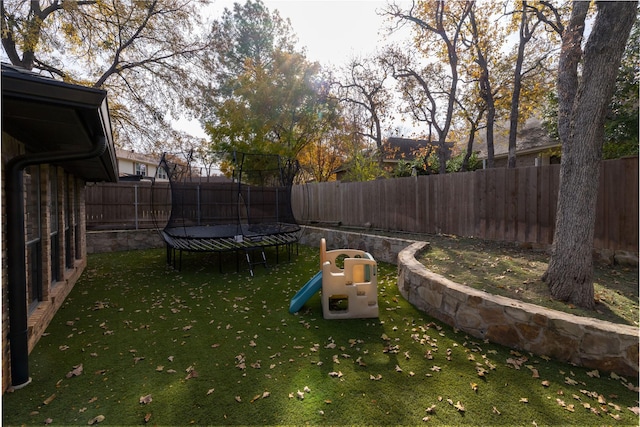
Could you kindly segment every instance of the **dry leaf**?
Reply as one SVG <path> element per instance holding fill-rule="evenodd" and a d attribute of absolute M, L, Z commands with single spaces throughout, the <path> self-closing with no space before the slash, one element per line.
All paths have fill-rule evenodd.
<path fill-rule="evenodd" d="M 53 421 L 53 419 L 52 418 L 48 418 L 44 420 L 44 424 L 47 425 L 51 424 Z"/>
<path fill-rule="evenodd" d="M 595 370 L 589 371 L 587 373 L 588 376 L 592 378 L 600 378 L 600 375 L 598 370 L 596 368 Z"/>
<path fill-rule="evenodd" d="M 494 406 L 493 405 L 492 412 L 497 415 L 501 415 L 501 412 Z"/>
<path fill-rule="evenodd" d="M 299 390 L 298 390 L 296 394 L 296 397 L 300 400 L 304 400 L 304 393 Z"/>
<path fill-rule="evenodd" d="M 99 415 L 88 421 L 88 425 L 93 425 L 101 422 L 105 420 L 105 416 L 103 415 Z"/>
<path fill-rule="evenodd" d="M 144 418 L 144 422 L 147 423 L 150 421 L 152 415 L 151 413 L 147 413 Z"/>
<path fill-rule="evenodd" d="M 634 413 L 636 416 L 640 416 L 640 407 L 636 406 L 637 407 L 627 407 L 627 409 Z"/>
<path fill-rule="evenodd" d="M 565 377 L 565 383 L 569 385 L 576 385 L 579 383 L 576 381 L 569 377 Z"/>
<path fill-rule="evenodd" d="M 152 402 L 152 396 L 153 395 L 149 394 L 148 395 L 140 397 L 139 402 L 141 404 L 148 404 Z"/>
<path fill-rule="evenodd" d="M 520 398 L 519 402 L 524 403 L 529 403 L 528 398 L 524 397 L 522 398 Z"/>
<path fill-rule="evenodd" d="M 471 382 L 473 383 L 470 383 L 471 389 L 475 392 L 479 391 L 478 390 L 478 385 L 479 384 Z"/>
<path fill-rule="evenodd" d="M 263 400 L 265 398 L 270 397 L 270 392 L 268 391 L 264 391 L 262 395 Z"/>
<path fill-rule="evenodd" d="M 56 397 L 56 395 L 55 393 L 53 394 L 43 401 L 43 404 L 46 405 L 50 404 Z"/>
<path fill-rule="evenodd" d="M 72 370 L 67 373 L 66 376 L 68 378 L 81 375 L 83 372 L 83 364 L 79 364 L 79 365 L 74 366 Z"/>
<path fill-rule="evenodd" d="M 424 410 L 429 414 L 433 414 L 435 411 L 436 405 L 434 404 Z"/>
<path fill-rule="evenodd" d="M 550 382 L 547 380 L 545 380 L 541 382 L 542 386 L 547 387 L 551 386 L 550 385 Z"/>
<path fill-rule="evenodd" d="M 370 374 L 370 380 L 378 381 L 382 379 L 381 373 L 376 376 Z"/>
<path fill-rule="evenodd" d="M 235 396 L 235 400 L 239 403 L 243 402 L 242 401 L 241 396 Z"/>
<path fill-rule="evenodd" d="M 453 405 L 459 412 L 463 412 L 465 411 L 465 407 L 462 405 L 460 401 L 456 401 L 458 402 L 454 405 Z"/>

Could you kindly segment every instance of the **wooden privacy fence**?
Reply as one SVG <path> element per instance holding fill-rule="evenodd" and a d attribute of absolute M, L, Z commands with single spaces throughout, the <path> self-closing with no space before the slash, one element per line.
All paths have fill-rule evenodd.
<path fill-rule="evenodd" d="M 102 183 L 88 186 L 85 193 L 87 230 L 109 230 L 148 229 L 156 227 L 156 221 L 162 229 L 168 219 L 171 209 L 171 202 L 170 187 L 168 183 L 156 183 L 152 186 L 149 181 L 129 182 L 124 181 L 117 183 Z"/>
<path fill-rule="evenodd" d="M 440 233 L 502 241 L 525 242 L 547 245 L 552 243 L 555 223 L 560 165 L 509 169 L 499 168 L 463 173 L 424 176 L 349 183 L 343 182 L 317 183 L 293 187 L 292 204 L 296 218 L 303 223 L 339 223 L 344 226 L 363 227 L 420 233 Z M 594 247 L 601 249 L 638 251 L 638 157 L 602 161 L 597 208 Z"/>
<path fill-rule="evenodd" d="M 552 243 L 559 181 L 559 165 L 510 169 L 498 168 L 472 172 L 348 183 L 344 182 L 318 183 L 294 186 L 292 190 L 292 205 L 295 217 L 301 223 L 339 223 L 344 226 L 367 227 L 385 230 L 435 234 L 440 233 L 502 241 L 525 242 L 546 245 Z M 142 181 L 98 184 L 86 188 L 87 230 L 155 228 L 154 216 L 162 228 L 171 212 L 171 197 L 168 183 L 151 183 Z M 638 251 L 638 194 L 638 157 L 602 161 L 596 220 L 594 247 L 604 249 Z"/>

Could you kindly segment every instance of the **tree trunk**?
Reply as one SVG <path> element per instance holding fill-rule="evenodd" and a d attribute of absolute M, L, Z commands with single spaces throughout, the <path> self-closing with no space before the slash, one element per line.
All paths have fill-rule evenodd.
<path fill-rule="evenodd" d="M 524 60 L 524 56 L 526 43 L 530 40 L 531 36 L 528 30 L 528 18 L 526 8 L 526 0 L 522 6 L 520 27 L 519 32 L 519 43 L 517 52 L 516 63 L 514 71 L 514 82 L 510 108 L 510 127 L 508 141 L 508 168 L 515 168 L 516 164 L 516 154 L 517 132 L 519 116 L 519 103 L 522 81 L 522 67 Z"/>
<path fill-rule="evenodd" d="M 567 139 L 562 141 L 562 157 L 555 234 L 549 266 L 542 279 L 548 282 L 552 297 L 586 308 L 594 308 L 593 269 L 592 257 L 595 216 L 606 111 L 615 87 L 615 81 L 626 42 L 636 15 L 636 2 L 597 2 L 598 13 L 589 39 L 585 47 L 583 73 L 573 100 L 567 99 L 572 105 Z M 561 55 L 569 54 L 573 47 L 566 47 L 563 34 L 563 47 L 569 50 Z M 559 85 L 564 81 L 560 74 L 557 79 Z M 567 88 L 558 87 L 559 93 Z"/>

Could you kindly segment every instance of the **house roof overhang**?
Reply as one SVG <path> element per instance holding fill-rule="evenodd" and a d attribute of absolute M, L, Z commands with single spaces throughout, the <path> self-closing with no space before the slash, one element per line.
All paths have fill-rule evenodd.
<path fill-rule="evenodd" d="M 117 164 L 108 108 L 106 91 L 98 89 L 65 83 L 37 75 L 23 69 L 2 63 L 2 130 L 12 136 L 25 145 L 27 152 L 34 154 L 48 152 L 76 152 L 89 149 L 99 140 L 103 140 L 107 143 L 104 152 L 96 157 L 80 160 L 61 160 L 52 163 L 87 181 L 97 182 L 104 181 L 117 182 L 118 178 Z"/>

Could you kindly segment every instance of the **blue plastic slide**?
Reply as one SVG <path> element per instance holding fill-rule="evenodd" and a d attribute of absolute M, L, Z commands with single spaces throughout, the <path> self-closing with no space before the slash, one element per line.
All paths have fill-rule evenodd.
<path fill-rule="evenodd" d="M 322 286 L 322 271 L 320 271 L 307 282 L 295 295 L 291 300 L 290 305 L 289 312 L 293 314 L 300 310 L 303 306 L 305 302 L 309 300 L 315 293 L 321 290 Z"/>

